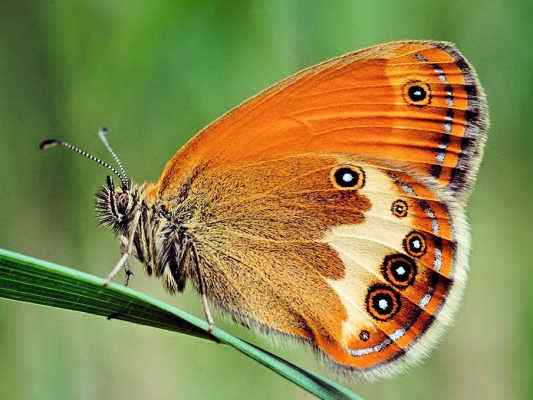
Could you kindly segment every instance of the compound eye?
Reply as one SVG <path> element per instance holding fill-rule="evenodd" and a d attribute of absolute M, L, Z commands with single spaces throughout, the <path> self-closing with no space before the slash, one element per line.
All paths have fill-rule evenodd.
<path fill-rule="evenodd" d="M 117 212 L 122 215 L 126 214 L 129 204 L 129 197 L 128 193 L 121 192 L 123 193 L 118 193 L 115 198 L 116 200 Z"/>

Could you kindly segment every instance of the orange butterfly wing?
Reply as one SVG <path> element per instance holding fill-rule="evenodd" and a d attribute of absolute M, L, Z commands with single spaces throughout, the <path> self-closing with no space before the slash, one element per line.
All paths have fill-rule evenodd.
<path fill-rule="evenodd" d="M 262 92 L 221 117 L 192 138 L 168 163 L 159 181 L 158 192 L 161 197 L 174 193 L 197 165 L 208 162 L 212 165 L 299 153 L 322 152 L 356 154 L 360 156 L 405 162 L 424 175 L 436 178 L 440 186 L 447 187 L 460 195 L 469 187 L 470 180 L 475 175 L 485 139 L 485 132 L 488 124 L 484 96 L 473 69 L 453 45 L 440 42 L 396 42 L 377 46 L 339 57 L 302 71 Z M 427 98 L 419 104 L 408 98 L 408 89 L 419 82 L 428 90 Z"/>
<path fill-rule="evenodd" d="M 468 236 L 463 220 L 462 200 L 474 178 L 482 152 L 487 125 L 484 97 L 472 69 L 455 48 L 442 42 L 399 42 L 382 45 L 334 59 L 290 77 L 229 112 L 199 133 L 171 158 L 151 194 L 177 213 L 196 242 L 211 301 L 241 322 L 297 337 L 311 343 L 338 365 L 364 375 L 389 373 L 425 352 L 449 319 L 460 298 L 466 277 Z M 332 186 L 331 173 L 346 163 L 362 170 L 368 185 L 351 192 Z M 400 279 L 412 273 L 408 285 Z"/>

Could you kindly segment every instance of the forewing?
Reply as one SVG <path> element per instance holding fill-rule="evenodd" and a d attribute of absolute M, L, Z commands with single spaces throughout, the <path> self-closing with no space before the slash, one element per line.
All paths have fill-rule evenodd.
<path fill-rule="evenodd" d="M 439 187 L 446 187 L 458 197 L 463 197 L 475 175 L 481 155 L 487 123 L 485 98 L 472 67 L 452 44 L 441 42 L 409 41 L 383 44 L 335 58 L 296 74 L 264 91 L 223 116 L 200 132 L 169 161 L 159 181 L 159 193 L 161 197 L 171 196 L 198 165 L 208 163 L 213 166 L 263 159 L 267 156 L 274 158 L 299 153 L 341 153 L 406 163 L 423 176 L 432 177 Z"/>

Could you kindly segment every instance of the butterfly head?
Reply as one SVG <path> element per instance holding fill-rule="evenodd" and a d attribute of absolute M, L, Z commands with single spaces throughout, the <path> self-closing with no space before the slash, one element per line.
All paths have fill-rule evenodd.
<path fill-rule="evenodd" d="M 110 228 L 119 233 L 126 234 L 134 218 L 135 211 L 140 203 L 141 188 L 138 185 L 130 183 L 126 186 L 115 187 L 113 180 L 111 176 L 107 176 L 106 183 L 96 194 L 96 199 L 95 206 L 98 222 L 102 225 Z"/>
<path fill-rule="evenodd" d="M 99 136 L 114 160 L 116 167 L 67 142 L 53 139 L 49 139 L 42 141 L 39 147 L 43 150 L 53 147 L 63 147 L 95 162 L 112 172 L 121 182 L 115 186 L 112 176 L 107 176 L 106 182 L 96 194 L 95 203 L 96 214 L 99 224 L 113 230 L 121 242 L 121 251 L 133 256 L 145 265 L 147 273 L 151 275 L 154 271 L 157 276 L 162 275 L 165 265 L 174 261 L 177 245 L 179 250 L 181 235 L 165 206 L 155 202 L 156 184 L 152 183 L 135 184 L 128 176 L 120 160 L 109 144 L 106 137 L 107 131 L 105 128 L 99 131 Z M 178 285 L 168 286 L 170 291 L 183 290 L 183 278 Z M 148 238 L 143 234 L 148 231 L 153 232 L 163 232 Z M 148 249 L 153 249 L 158 245 L 157 252 L 158 257 L 154 258 Z"/>

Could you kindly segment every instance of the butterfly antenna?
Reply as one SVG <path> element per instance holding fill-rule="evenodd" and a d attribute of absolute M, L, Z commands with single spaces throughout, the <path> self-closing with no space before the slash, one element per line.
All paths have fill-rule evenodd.
<path fill-rule="evenodd" d="M 39 145 L 39 149 L 43 150 L 47 150 L 52 147 L 61 146 L 95 162 L 104 167 L 112 171 L 120 180 L 124 188 L 129 186 L 129 180 L 124 178 L 115 168 L 106 162 L 79 148 L 78 147 L 67 142 L 54 139 L 44 139 Z"/>
<path fill-rule="evenodd" d="M 109 128 L 103 127 L 99 130 L 98 135 L 102 142 L 111 155 L 119 169 L 121 178 L 121 182 L 125 181 L 129 182 L 130 180 L 119 158 L 115 152 L 112 148 L 107 138 L 107 134 L 109 133 Z"/>

